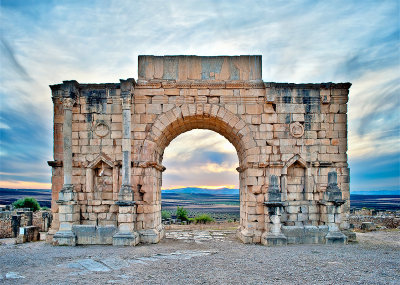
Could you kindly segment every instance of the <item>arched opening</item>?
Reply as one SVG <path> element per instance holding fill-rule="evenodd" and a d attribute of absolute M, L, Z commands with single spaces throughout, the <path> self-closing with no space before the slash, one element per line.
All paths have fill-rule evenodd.
<path fill-rule="evenodd" d="M 225 137 L 234 147 L 237 154 L 239 165 L 240 226 L 238 234 L 243 242 L 258 242 L 252 238 L 257 235 L 260 239 L 264 227 L 263 208 L 264 196 L 260 193 L 251 192 L 251 186 L 259 184 L 257 170 L 252 168 L 254 164 L 258 164 L 260 151 L 253 137 L 251 130 L 244 121 L 234 114 L 226 109 L 217 105 L 205 104 L 183 104 L 157 117 L 143 142 L 136 146 L 133 157 L 135 162 L 133 172 L 133 183 L 137 188 L 135 199 L 138 203 L 137 229 L 145 231 L 145 235 L 141 235 L 141 241 L 146 240 L 146 236 L 150 229 L 161 238 L 163 234 L 163 227 L 161 221 L 161 196 L 162 172 L 166 169 L 162 164 L 165 149 L 175 138 L 181 134 L 194 129 L 205 129 L 213 131 Z"/>
<path fill-rule="evenodd" d="M 239 165 L 236 150 L 232 144 L 219 134 L 213 131 L 196 129 L 181 134 L 173 140 L 164 152 L 162 164 L 167 168 L 163 174 L 161 195 L 162 201 L 162 218 L 165 225 L 172 223 L 179 223 L 176 214 L 177 207 L 183 207 L 188 214 L 190 220 L 204 214 L 209 216 L 219 223 L 230 223 L 239 222 L 240 213 L 239 204 L 239 176 L 236 169 Z"/>

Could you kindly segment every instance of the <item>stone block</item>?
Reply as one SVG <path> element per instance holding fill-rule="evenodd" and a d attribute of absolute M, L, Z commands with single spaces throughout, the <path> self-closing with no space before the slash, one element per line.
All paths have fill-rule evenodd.
<path fill-rule="evenodd" d="M 345 235 L 346 235 L 348 242 L 356 242 L 357 240 L 356 233 L 350 230 L 345 230 L 341 232 Z"/>
<path fill-rule="evenodd" d="M 75 234 L 71 231 L 58 231 L 53 237 L 52 243 L 54 244 L 52 245 L 67 246 L 76 246 L 76 238 Z"/>
<path fill-rule="evenodd" d="M 24 227 L 20 227 L 19 229 L 19 233 L 15 241 L 17 244 L 21 243 L 37 241 L 40 239 L 39 231 L 39 227 L 35 226 L 28 226 Z"/>
<path fill-rule="evenodd" d="M 261 114 L 263 110 L 263 107 L 264 106 L 256 104 L 258 105 L 246 105 L 246 113 L 252 115 L 259 115 Z"/>
<path fill-rule="evenodd" d="M 262 114 L 262 123 L 271 124 L 277 123 L 277 114 Z"/>
<path fill-rule="evenodd" d="M 288 241 L 286 237 L 282 234 L 274 234 L 266 232 L 266 233 L 263 234 L 261 238 L 261 243 L 266 246 L 283 246 L 288 244 Z"/>
<path fill-rule="evenodd" d="M 149 229 L 147 230 L 141 230 L 139 231 L 140 241 L 142 243 L 154 244 L 159 242 L 161 238 L 162 235 L 163 234 L 155 229 Z"/>
<path fill-rule="evenodd" d="M 328 227 L 326 226 L 282 226 L 282 232 L 287 238 L 288 244 L 321 244 L 325 243 L 325 237 L 328 233 Z"/>
<path fill-rule="evenodd" d="M 374 223 L 372 222 L 362 222 L 361 226 L 361 230 L 366 231 L 375 231 L 376 229 L 376 227 Z"/>
<path fill-rule="evenodd" d="M 326 244 L 347 244 L 347 236 L 340 232 L 330 232 L 326 235 L 325 240 L 326 238 Z"/>
<path fill-rule="evenodd" d="M 72 230 L 76 237 L 76 244 L 81 245 L 109 244 L 113 244 L 113 237 L 117 231 L 117 228 L 114 226 L 107 226 L 85 225 L 74 225 Z"/>
<path fill-rule="evenodd" d="M 161 114 L 162 112 L 162 105 L 160 104 L 146 104 L 146 109 L 147 113 L 152 114 Z"/>
<path fill-rule="evenodd" d="M 135 232 L 119 232 L 113 236 L 113 246 L 135 246 L 139 243 L 140 239 L 139 234 Z"/>

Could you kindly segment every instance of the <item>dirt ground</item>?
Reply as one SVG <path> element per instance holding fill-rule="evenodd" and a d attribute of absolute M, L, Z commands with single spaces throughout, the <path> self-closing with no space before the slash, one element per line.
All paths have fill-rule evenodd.
<path fill-rule="evenodd" d="M 0 284 L 400 284 L 400 231 L 396 230 L 364 233 L 357 233 L 358 242 L 346 245 L 294 245 L 279 247 L 266 247 L 261 245 L 243 244 L 236 239 L 234 230 L 227 228 L 220 230 L 216 229 L 196 228 L 186 229 L 178 228 L 167 231 L 166 237 L 161 243 L 152 245 L 139 245 L 134 247 L 93 246 L 57 247 L 41 242 L 28 243 L 15 245 L 12 239 L 0 240 Z"/>

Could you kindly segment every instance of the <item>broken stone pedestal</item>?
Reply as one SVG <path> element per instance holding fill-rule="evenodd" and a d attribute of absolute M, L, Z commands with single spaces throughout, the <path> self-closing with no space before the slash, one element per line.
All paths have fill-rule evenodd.
<path fill-rule="evenodd" d="M 325 238 L 326 240 L 326 244 L 347 244 L 347 236 L 340 232 L 338 225 L 338 221 L 336 221 L 336 217 L 340 216 L 340 206 L 346 202 L 342 198 L 342 193 L 337 184 L 337 171 L 332 171 L 328 173 L 328 185 L 326 191 L 324 195 L 324 200 L 319 203 L 326 207 L 326 213 L 327 221 L 324 222 L 329 226 L 329 231 Z"/>
<path fill-rule="evenodd" d="M 272 224 L 269 232 L 265 232 L 262 236 L 261 240 L 262 244 L 269 246 L 286 245 L 287 245 L 287 239 L 285 235 L 281 232 L 281 220 L 280 222 L 281 214 L 281 207 L 283 207 L 284 203 L 282 202 L 265 202 L 264 204 L 266 205 L 272 214 L 270 217 Z"/>
<path fill-rule="evenodd" d="M 268 202 L 264 202 L 264 204 L 267 208 L 269 216 L 271 222 L 270 229 L 262 235 L 261 239 L 261 243 L 268 246 L 287 245 L 287 239 L 285 235 L 281 231 L 281 210 L 285 204 L 282 199 L 278 182 L 278 177 L 275 175 L 271 175 L 268 188 Z"/>

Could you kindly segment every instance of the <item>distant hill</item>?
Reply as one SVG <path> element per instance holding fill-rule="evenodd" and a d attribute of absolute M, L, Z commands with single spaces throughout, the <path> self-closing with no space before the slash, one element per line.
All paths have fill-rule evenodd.
<path fill-rule="evenodd" d="M 373 191 L 351 191 L 351 194 L 354 195 L 400 195 L 400 190 L 377 190 Z"/>
<path fill-rule="evenodd" d="M 42 207 L 50 207 L 51 205 L 51 190 L 49 189 L 18 189 L 0 188 L 0 204 L 5 205 L 6 205 L 10 204 L 19 199 L 26 197 L 32 197 L 36 199 Z"/>
<path fill-rule="evenodd" d="M 187 188 L 172 189 L 168 189 L 162 190 L 162 193 L 169 194 L 200 194 L 229 195 L 239 195 L 239 189 L 231 189 L 227 188 L 215 189 L 207 189 L 196 187 L 185 187 Z"/>
<path fill-rule="evenodd" d="M 213 203 L 216 204 L 224 202 L 225 204 L 229 202 L 236 203 L 239 201 L 239 189 L 231 189 L 227 188 L 215 189 L 206 189 L 198 187 L 185 187 L 187 188 L 175 189 L 170 189 L 162 190 L 163 198 L 163 203 L 166 203 L 168 199 L 173 199 L 175 202 L 180 200 L 195 204 L 201 202 Z M 360 208 L 365 207 L 377 209 L 394 210 L 400 209 L 400 196 L 399 191 L 370 191 L 366 192 L 358 191 L 352 191 L 350 196 L 351 204 L 351 208 Z M 51 204 L 51 190 L 47 189 L 16 189 L 0 188 L 0 205 L 6 205 L 25 197 L 32 197 L 38 200 L 38 201 L 42 207 L 49 207 Z"/>

